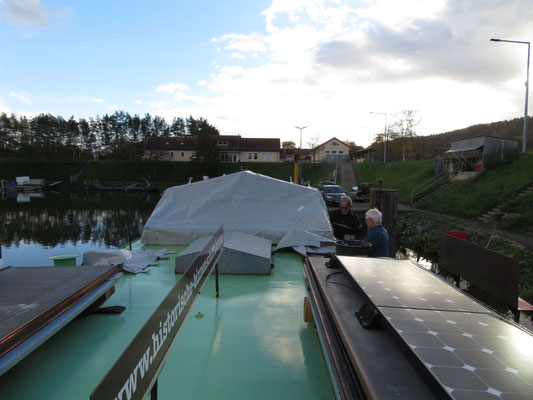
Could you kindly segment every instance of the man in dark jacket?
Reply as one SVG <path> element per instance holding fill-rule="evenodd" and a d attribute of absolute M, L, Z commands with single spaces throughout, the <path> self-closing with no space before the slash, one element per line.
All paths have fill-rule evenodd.
<path fill-rule="evenodd" d="M 352 200 L 347 196 L 343 196 L 340 200 L 340 209 L 333 211 L 329 214 L 331 225 L 332 223 L 335 238 L 339 240 L 354 240 L 359 239 L 362 235 L 362 225 L 358 216 L 352 212 Z"/>
<path fill-rule="evenodd" d="M 382 215 L 380 211 L 374 208 L 367 211 L 365 215 L 365 222 L 368 228 L 368 233 L 363 239 L 363 241 L 373 244 L 368 253 L 368 257 L 388 257 L 389 237 L 387 230 L 382 225 Z"/>

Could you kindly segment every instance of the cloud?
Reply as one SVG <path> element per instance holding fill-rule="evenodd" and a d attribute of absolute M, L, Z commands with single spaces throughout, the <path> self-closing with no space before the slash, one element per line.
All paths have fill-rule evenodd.
<path fill-rule="evenodd" d="M 213 38 L 212 42 L 216 43 L 221 42 L 226 43 L 225 49 L 230 50 L 237 51 L 242 53 L 255 52 L 259 52 L 261 53 L 267 51 L 267 42 L 265 37 L 257 33 L 253 33 L 249 35 L 230 33 L 217 38 Z"/>
<path fill-rule="evenodd" d="M 27 105 L 31 105 L 32 103 L 27 93 L 20 92 L 20 93 L 12 91 L 10 91 L 9 96 L 15 98 L 24 103 Z"/>
<path fill-rule="evenodd" d="M 172 93 L 178 90 L 189 90 L 189 86 L 182 83 L 172 82 L 170 83 L 159 85 L 155 92 L 165 92 Z"/>
<path fill-rule="evenodd" d="M 204 116 L 225 133 L 239 132 L 250 137 L 278 137 L 299 143 L 299 133 L 293 126 L 308 125 L 303 137 L 319 134 L 325 140 L 333 136 L 340 136 L 365 146 L 383 126 L 383 119 L 369 116 L 369 111 L 388 112 L 390 124 L 394 122 L 395 112 L 404 109 L 418 110 L 422 119 L 418 133 L 430 134 L 521 115 L 523 91 L 516 90 L 525 65 L 524 49 L 506 49 L 490 42 L 490 37 L 498 36 L 510 38 L 531 37 L 533 33 L 533 6 L 521 0 L 437 0 L 429 2 L 422 0 L 373 0 L 357 2 L 330 0 L 274 0 L 265 12 L 265 32 L 248 34 L 232 32 L 215 38 L 211 41 L 229 56 L 227 64 L 218 59 L 209 78 L 198 82 L 202 89 L 203 97 L 177 90 L 174 99 L 158 110 L 167 118 L 182 115 Z M 250 63 L 250 57 L 257 53 L 266 61 Z"/>
<path fill-rule="evenodd" d="M 134 100 L 133 103 L 136 104 L 142 104 L 143 103 L 142 100 L 138 99 L 136 100 Z"/>
<path fill-rule="evenodd" d="M 27 26 L 39 28 L 50 28 L 50 23 L 47 11 L 40 0 L 4 0 L 5 9 L 3 13 L 11 23 L 21 26 Z"/>

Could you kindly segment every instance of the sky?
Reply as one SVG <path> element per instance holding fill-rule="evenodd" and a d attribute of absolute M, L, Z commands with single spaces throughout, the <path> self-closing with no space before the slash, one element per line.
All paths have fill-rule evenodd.
<path fill-rule="evenodd" d="M 400 118 L 402 110 L 414 110 L 420 121 L 415 131 L 420 135 L 436 134 L 477 124 L 522 117 L 524 113 L 527 45 L 491 42 L 490 38 L 524 41 L 533 40 L 533 0 L 197 0 L 193 1 L 175 0 L 0 0 L 0 112 L 31 116 L 43 113 L 76 118 L 96 117 L 122 110 L 132 114 L 162 116 L 170 123 L 174 117 L 204 117 L 224 134 L 239 134 L 244 137 L 289 139 L 305 148 L 312 142 L 322 143 L 333 137 L 367 147 L 381 131 Z"/>

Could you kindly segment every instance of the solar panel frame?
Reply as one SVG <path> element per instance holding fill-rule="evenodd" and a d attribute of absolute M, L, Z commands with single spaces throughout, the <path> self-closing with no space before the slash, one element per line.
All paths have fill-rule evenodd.
<path fill-rule="evenodd" d="M 533 398 L 533 335 L 474 300 L 449 284 L 407 261 L 388 259 L 376 259 L 338 256 L 340 263 L 359 289 L 381 314 L 384 328 L 392 332 L 410 356 L 442 387 L 450 399 L 467 399 L 490 398 L 494 399 Z M 444 299 L 454 301 L 436 304 L 428 299 L 428 293 L 436 291 L 446 295 Z M 415 281 L 416 289 L 399 290 L 403 287 L 412 286 Z M 428 288 L 427 292 L 421 297 L 418 293 Z M 413 294 L 412 299 L 407 293 Z"/>

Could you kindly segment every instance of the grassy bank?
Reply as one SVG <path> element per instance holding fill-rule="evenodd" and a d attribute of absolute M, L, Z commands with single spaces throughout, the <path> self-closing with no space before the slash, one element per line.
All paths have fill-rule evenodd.
<path fill-rule="evenodd" d="M 79 177 L 80 181 L 86 180 L 97 181 L 103 184 L 119 182 L 123 183 L 135 182 L 145 179 L 149 180 L 153 185 L 165 187 L 188 182 L 189 177 L 193 177 L 194 181 L 202 179 L 202 174 L 194 163 L 190 162 L 142 161 L 119 161 L 103 160 L 90 162 Z M 33 162 L 5 161 L 0 161 L 0 179 L 12 181 L 18 176 L 29 176 L 33 178 L 41 178 L 51 181 L 59 180 L 68 181 L 70 176 L 79 173 L 87 162 Z M 291 180 L 294 174 L 294 165 L 290 163 L 247 163 L 247 168 L 251 171 L 286 181 Z M 313 164 L 303 163 L 301 169 L 301 175 L 305 181 L 310 181 L 313 186 L 317 185 L 321 179 L 332 179 L 335 164 Z M 246 167 L 244 163 L 219 163 L 216 168 L 213 177 L 236 172 Z"/>
<path fill-rule="evenodd" d="M 379 180 L 383 181 L 383 187 L 389 189 L 394 189 L 398 190 L 398 198 L 401 203 L 409 203 L 411 199 L 411 191 L 424 182 L 432 177 L 434 163 L 433 159 L 424 161 L 391 162 L 384 164 L 380 162 L 373 162 L 357 163 L 353 165 L 355 177 L 358 183 L 371 183 L 373 188 L 377 187 Z"/>
<path fill-rule="evenodd" d="M 533 154 L 521 154 L 519 158 L 512 163 L 492 168 L 482 172 L 474 178 L 464 181 L 453 182 L 425 202 L 421 204 L 420 208 L 449 215 L 467 218 L 477 217 L 497 206 L 501 206 L 503 212 L 512 212 L 522 214 L 518 217 L 504 220 L 504 228 L 512 231 L 533 234 L 533 210 L 531 206 L 533 202 L 533 195 L 518 197 L 519 192 L 533 182 Z"/>

